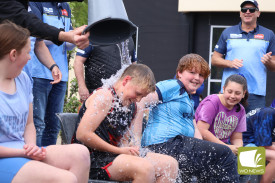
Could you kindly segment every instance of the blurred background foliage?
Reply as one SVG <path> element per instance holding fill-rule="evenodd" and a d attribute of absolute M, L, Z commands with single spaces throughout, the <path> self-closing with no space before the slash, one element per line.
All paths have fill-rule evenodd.
<path fill-rule="evenodd" d="M 73 113 L 77 113 L 79 108 L 81 104 L 77 95 L 78 91 L 78 84 L 76 78 L 75 78 L 70 81 L 68 81 L 68 86 L 65 98 L 63 112 Z M 88 0 L 84 0 L 83 2 L 69 2 L 70 7 L 72 12 L 72 19 L 71 17 L 72 24 L 74 28 L 79 27 L 83 25 L 87 25 L 88 21 Z M 74 50 L 70 51 L 68 51 L 68 62 L 75 58 L 73 58 L 75 54 L 76 50 L 75 48 Z M 74 69 L 71 67 L 69 67 L 69 71 L 70 70 Z"/>
<path fill-rule="evenodd" d="M 72 12 L 72 21 L 73 27 L 79 27 L 83 25 L 87 25 L 88 21 L 88 0 L 84 0 L 83 2 L 69 2 L 70 7 Z"/>

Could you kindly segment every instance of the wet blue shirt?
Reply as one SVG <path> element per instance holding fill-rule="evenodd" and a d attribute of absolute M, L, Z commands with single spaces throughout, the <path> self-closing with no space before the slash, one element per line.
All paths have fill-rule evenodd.
<path fill-rule="evenodd" d="M 261 61 L 261 57 L 265 54 L 271 51 L 273 56 L 275 53 L 275 38 L 274 33 L 270 30 L 262 26 L 258 25 L 254 30 L 247 33 L 241 29 L 241 22 L 240 24 L 230 27 L 224 30 L 216 46 L 215 47 L 215 51 L 225 55 L 225 60 L 243 59 L 243 67 L 238 69 L 232 68 L 224 68 L 222 79 L 221 92 L 225 81 L 230 75 L 235 74 L 242 73 L 247 80 L 248 84 L 248 89 L 249 93 L 265 96 L 266 94 L 266 84 L 267 70 L 265 66 Z"/>
<path fill-rule="evenodd" d="M 157 91 L 159 99 L 161 103 L 152 108 L 150 112 L 148 122 L 143 134 L 142 139 L 142 146 L 146 146 L 165 142 L 174 137 L 178 135 L 183 135 L 191 137 L 194 137 L 194 129 L 193 120 L 194 112 L 193 101 L 190 99 L 188 94 L 185 90 L 184 86 L 181 81 L 174 79 L 162 81 L 157 83 Z"/>

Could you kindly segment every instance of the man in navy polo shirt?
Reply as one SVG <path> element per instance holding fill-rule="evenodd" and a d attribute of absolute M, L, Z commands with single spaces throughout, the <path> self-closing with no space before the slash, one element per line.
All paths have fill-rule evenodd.
<path fill-rule="evenodd" d="M 246 108 L 246 113 L 253 109 L 265 107 L 266 85 L 267 69 L 275 72 L 275 34 L 270 30 L 257 24 L 257 19 L 260 15 L 259 7 L 256 0 L 246 0 L 241 5 L 241 9 L 240 14 L 241 22 L 237 25 L 228 28 L 224 30 L 214 50 L 215 50 L 211 61 L 212 65 L 224 68 L 221 87 L 222 88 L 226 79 L 231 75 L 240 73 L 244 75 L 248 83 L 248 93 L 249 91 L 248 105 Z"/>

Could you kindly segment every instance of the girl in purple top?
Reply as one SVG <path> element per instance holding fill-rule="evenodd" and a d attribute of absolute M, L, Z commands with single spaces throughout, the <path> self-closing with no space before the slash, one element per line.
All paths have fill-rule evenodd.
<path fill-rule="evenodd" d="M 196 111 L 195 116 L 196 121 L 199 129 L 202 135 L 203 139 L 213 142 L 226 145 L 236 154 L 239 147 L 243 146 L 242 132 L 246 131 L 246 114 L 243 105 L 246 105 L 246 101 L 248 97 L 247 87 L 247 83 L 245 78 L 239 74 L 235 74 L 228 77 L 223 88 L 224 94 L 214 94 L 207 97 L 202 101 Z"/>

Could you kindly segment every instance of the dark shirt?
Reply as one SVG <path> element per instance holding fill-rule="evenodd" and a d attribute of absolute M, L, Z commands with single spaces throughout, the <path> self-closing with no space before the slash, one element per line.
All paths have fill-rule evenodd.
<path fill-rule="evenodd" d="M 136 112 L 136 105 L 137 104 L 133 103 L 129 106 L 127 110 L 124 110 L 126 109 L 122 107 L 122 105 L 119 101 L 118 97 L 114 89 L 110 88 L 111 91 L 114 97 L 113 102 L 113 106 L 110 110 L 108 114 L 105 118 L 100 124 L 98 128 L 96 129 L 95 133 L 101 138 L 105 141 L 117 147 L 120 140 L 131 123 L 135 116 Z M 85 103 L 86 102 L 84 102 L 79 112 L 79 121 L 83 116 L 86 110 Z"/>
<path fill-rule="evenodd" d="M 271 146 L 273 141 L 274 143 L 275 141 L 275 109 L 270 107 L 267 107 L 263 108 L 250 111 L 247 115 L 247 131 L 243 133 L 243 138 L 244 146 L 251 143 L 255 144 L 257 146 Z"/>
<path fill-rule="evenodd" d="M 123 64 L 122 65 L 123 60 L 121 52 L 122 43 L 118 44 L 117 44 L 105 46 L 98 46 L 92 47 L 90 46 L 85 49 L 85 53 L 84 54 L 78 53 L 76 54 L 87 58 L 84 64 L 85 68 L 85 83 L 89 91 L 89 93 L 91 93 L 96 89 L 102 86 L 103 84 L 101 80 L 102 79 L 107 79 L 111 77 L 113 75 L 117 73 L 117 71 L 121 69 Z M 129 38 L 129 41 L 127 45 L 128 53 L 131 58 L 130 62 L 132 63 L 136 61 L 134 43 L 132 38 Z"/>

